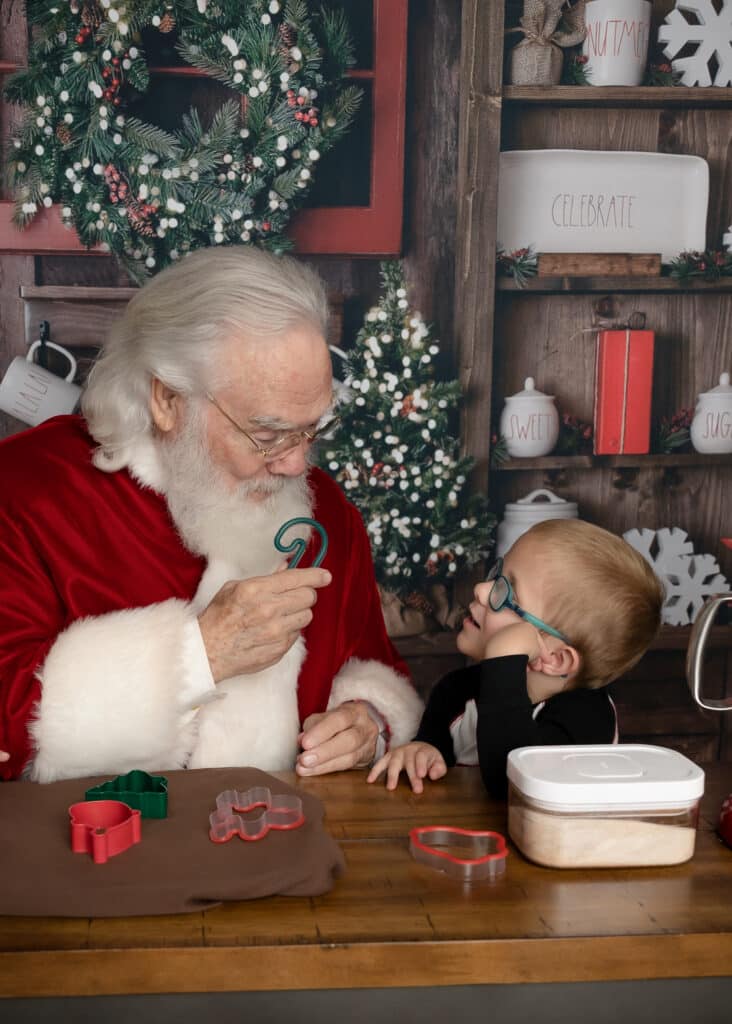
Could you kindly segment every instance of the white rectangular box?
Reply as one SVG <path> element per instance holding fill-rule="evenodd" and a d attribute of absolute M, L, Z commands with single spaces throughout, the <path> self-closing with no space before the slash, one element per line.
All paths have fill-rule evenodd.
<path fill-rule="evenodd" d="M 699 806 L 704 787 L 704 771 L 684 756 L 667 748 L 645 745 L 622 744 L 531 747 L 518 748 L 510 752 L 507 763 L 509 786 L 508 832 L 525 857 L 544 866 L 560 868 L 667 865 L 689 860 L 694 852 Z"/>
<path fill-rule="evenodd" d="M 502 152 L 499 158 L 498 245 L 508 252 L 528 246 L 540 252 L 660 253 L 666 263 L 684 251 L 703 251 L 706 247 L 706 224 L 709 188 L 709 169 L 706 160 L 697 156 L 637 152 L 545 149 Z"/>

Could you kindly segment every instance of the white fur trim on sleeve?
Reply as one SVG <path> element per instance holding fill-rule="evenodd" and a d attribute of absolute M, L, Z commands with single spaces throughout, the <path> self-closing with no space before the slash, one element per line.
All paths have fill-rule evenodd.
<path fill-rule="evenodd" d="M 369 701 L 386 721 L 391 734 L 390 745 L 395 746 L 408 742 L 416 734 L 423 710 L 423 703 L 409 680 L 389 666 L 375 660 L 363 661 L 352 657 L 343 667 L 334 680 L 328 707 L 331 709 L 347 701 L 359 699 Z"/>
<path fill-rule="evenodd" d="M 196 619 L 188 603 L 174 599 L 162 603 L 79 620 L 58 636 L 38 674 L 43 686 L 30 731 L 36 754 L 30 773 L 31 780 L 42 782 L 107 773 L 121 774 L 135 768 L 153 770 L 183 768 L 196 739 L 195 706 L 211 698 L 214 686 Z"/>

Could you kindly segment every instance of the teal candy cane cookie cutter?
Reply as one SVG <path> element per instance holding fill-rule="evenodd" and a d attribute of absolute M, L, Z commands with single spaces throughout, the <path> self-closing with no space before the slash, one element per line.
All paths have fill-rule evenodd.
<path fill-rule="evenodd" d="M 303 556 L 307 547 L 307 541 L 299 537 L 295 538 L 288 543 L 284 543 L 282 538 L 287 530 L 299 524 L 305 524 L 313 528 L 320 534 L 321 546 L 313 561 L 313 567 L 319 567 L 324 559 L 328 548 L 328 537 L 325 528 L 316 520 L 306 517 L 296 517 L 285 522 L 279 529 L 274 539 L 275 548 L 279 551 L 286 554 L 295 552 L 287 567 L 291 569 L 297 567 Z"/>

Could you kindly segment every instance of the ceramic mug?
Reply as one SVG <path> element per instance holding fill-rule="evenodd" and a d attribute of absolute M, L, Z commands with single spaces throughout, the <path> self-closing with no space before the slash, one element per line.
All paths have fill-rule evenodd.
<path fill-rule="evenodd" d="M 43 343 L 64 355 L 70 364 L 65 379 L 34 363 L 34 354 L 42 343 L 39 339 L 31 345 L 25 358 L 20 356 L 13 359 L 0 385 L 0 409 L 32 427 L 54 416 L 73 413 L 77 406 L 83 389 L 72 382 L 77 368 L 76 359 L 69 351 L 51 340 Z"/>
<path fill-rule="evenodd" d="M 641 84 L 646 68 L 652 5 L 648 0 L 592 0 L 585 5 L 585 24 L 587 32 L 583 45 L 583 53 L 587 58 L 586 68 L 590 85 L 599 86 L 613 85 L 636 86 Z"/>

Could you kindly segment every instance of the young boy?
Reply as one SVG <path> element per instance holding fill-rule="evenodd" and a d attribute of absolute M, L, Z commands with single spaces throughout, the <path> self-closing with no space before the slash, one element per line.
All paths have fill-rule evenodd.
<path fill-rule="evenodd" d="M 550 520 L 537 524 L 519 538 L 503 559 L 498 559 L 485 582 L 479 583 L 457 639 L 457 649 L 478 663 L 449 674 L 432 691 L 415 740 L 392 750 L 374 764 L 366 781 L 373 782 L 385 771 L 387 789 L 395 789 L 401 770 L 406 771 L 415 794 L 422 792 L 424 778 L 440 779 L 453 764 L 479 764 L 488 791 L 500 797 L 506 790 L 506 757 L 511 750 L 520 746 L 617 742 L 616 710 L 604 686 L 630 669 L 642 656 L 659 628 L 664 595 L 662 584 L 643 557 L 618 536 L 581 520 Z"/>

